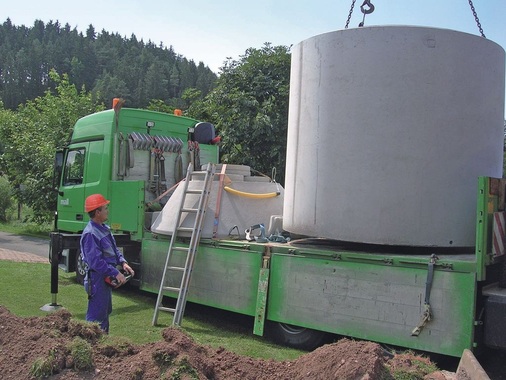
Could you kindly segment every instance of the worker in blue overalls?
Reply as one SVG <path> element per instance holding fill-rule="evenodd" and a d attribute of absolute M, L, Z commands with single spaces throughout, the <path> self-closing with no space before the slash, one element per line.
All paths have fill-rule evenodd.
<path fill-rule="evenodd" d="M 80 241 L 80 245 L 83 261 L 87 267 L 84 285 L 88 295 L 88 307 L 85 320 L 92 322 L 98 322 L 103 331 L 109 333 L 109 315 L 112 311 L 112 288 L 122 286 L 126 281 L 125 274 L 133 276 L 134 272 L 118 249 L 114 238 L 109 227 L 105 223 L 109 215 L 108 205 L 110 201 L 105 199 L 101 194 L 93 194 L 85 199 L 85 211 L 89 214 L 90 220 L 84 230 Z M 118 268 L 123 269 L 124 275 Z M 112 278 L 114 285 L 110 284 Z"/>

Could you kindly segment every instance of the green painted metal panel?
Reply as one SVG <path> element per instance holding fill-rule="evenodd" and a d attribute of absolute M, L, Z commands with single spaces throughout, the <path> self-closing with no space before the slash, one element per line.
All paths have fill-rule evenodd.
<path fill-rule="evenodd" d="M 248 315 L 255 316 L 259 276 L 262 260 L 262 252 L 246 250 L 219 248 L 200 244 L 195 261 L 188 296 L 188 301 Z M 142 268 L 141 289 L 154 293 L 158 293 L 164 265 L 169 245 L 168 239 L 156 239 L 144 238 L 142 244 L 142 251 L 141 256 Z M 166 286 L 174 285 L 180 282 L 178 278 L 167 278 Z M 175 293 L 167 292 L 166 295 L 175 296 Z"/>
<path fill-rule="evenodd" d="M 423 329 L 418 337 L 411 336 L 412 329 L 418 325 L 424 310 L 425 285 L 427 278 L 427 269 L 365 263 L 357 263 L 281 254 L 272 254 L 267 319 L 344 335 L 448 355 L 460 356 L 464 348 L 471 348 L 473 343 L 475 303 L 475 273 L 460 273 L 444 270 L 435 270 L 430 300 L 433 318 Z"/>
<path fill-rule="evenodd" d="M 485 279 L 485 272 L 486 259 L 489 243 L 489 239 L 488 235 L 489 227 L 488 205 L 489 201 L 489 178 L 480 177 L 478 186 L 477 209 L 476 236 L 476 246 L 475 244 L 477 263 L 477 279 L 481 281 Z"/>
<path fill-rule="evenodd" d="M 478 186 L 477 209 L 476 234 L 476 244 L 475 251 L 477 263 L 477 280 L 482 281 L 486 280 L 487 266 L 496 262 L 492 252 L 493 230 L 493 223 L 494 213 L 500 210 L 504 210 L 504 193 L 505 179 L 500 179 L 488 177 L 480 177 Z"/>
<path fill-rule="evenodd" d="M 187 139 L 187 128 L 195 125 L 198 121 L 194 119 L 172 115 L 170 114 L 140 109 L 123 108 L 120 112 L 118 123 L 120 129 L 125 132 L 129 133 L 132 131 L 147 131 L 146 121 L 152 122 L 150 129 L 152 135 L 158 134 L 167 135 L 179 135 L 185 142 Z M 114 110 L 110 109 L 104 111 L 92 114 L 78 120 L 73 131 L 72 141 L 89 140 L 101 136 L 105 136 L 111 138 L 115 132 L 115 127 L 116 123 Z"/>
<path fill-rule="evenodd" d="M 266 313 L 268 291 L 269 277 L 270 268 L 262 268 L 259 275 L 258 288 L 256 308 L 256 314 L 255 316 L 253 333 L 256 335 L 262 336 L 264 331 L 264 325 Z"/>
<path fill-rule="evenodd" d="M 111 181 L 111 187 L 110 200 L 111 200 L 109 220 L 108 222 L 113 230 L 128 232 L 132 233 L 132 237 L 142 237 L 144 226 L 143 220 L 144 216 L 144 181 Z"/>

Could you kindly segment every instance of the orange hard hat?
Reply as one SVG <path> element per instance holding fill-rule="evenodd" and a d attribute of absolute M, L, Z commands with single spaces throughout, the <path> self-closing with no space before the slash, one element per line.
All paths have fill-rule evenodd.
<path fill-rule="evenodd" d="M 110 203 L 110 201 L 106 199 L 100 194 L 93 194 L 89 196 L 88 196 L 85 201 L 85 210 L 86 212 L 90 212 L 101 207 Z"/>

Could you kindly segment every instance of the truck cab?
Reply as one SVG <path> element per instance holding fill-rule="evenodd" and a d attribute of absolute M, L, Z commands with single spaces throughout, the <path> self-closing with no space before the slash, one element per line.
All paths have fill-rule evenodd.
<path fill-rule="evenodd" d="M 141 240 L 145 232 L 149 230 L 153 214 L 163 207 L 175 185 L 184 178 L 187 166 L 191 163 L 197 168 L 201 163 L 218 162 L 218 146 L 213 143 L 215 126 L 182 116 L 144 110 L 117 107 L 84 117 L 75 124 L 70 141 L 64 149 L 58 152 L 55 162 L 58 194 L 55 224 L 56 232 L 52 234 L 52 245 L 58 246 L 60 267 L 66 271 L 78 270 L 78 280 L 80 267 L 78 251 L 80 235 L 89 220 L 83 208 L 85 197 L 99 192 L 111 201 L 110 208 L 109 224 L 129 261 L 136 263 Z"/>

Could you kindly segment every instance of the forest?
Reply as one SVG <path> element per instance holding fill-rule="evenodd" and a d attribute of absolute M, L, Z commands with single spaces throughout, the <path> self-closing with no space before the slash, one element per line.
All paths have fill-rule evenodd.
<path fill-rule="evenodd" d="M 57 21 L 44 22 L 40 20 L 35 20 L 33 26 L 15 26 L 8 17 L 0 26 L 0 96 L 5 108 L 13 110 L 26 101 L 42 96 L 47 89 L 56 87 L 49 74 L 51 70 L 68 75 L 69 79 L 77 88 L 92 92 L 99 102 L 109 105 L 113 97 L 121 97 L 126 100 L 126 107 L 145 108 L 151 99 L 158 99 L 173 107 L 187 107 L 183 99 L 184 91 L 190 88 L 202 97 L 208 94 L 215 84 L 217 77 L 203 62 L 196 63 L 176 53 L 171 46 L 156 45 L 151 41 L 138 40 L 133 33 L 129 38 L 103 30 L 98 33 L 90 23 L 85 34 L 67 24 L 63 26 Z"/>

